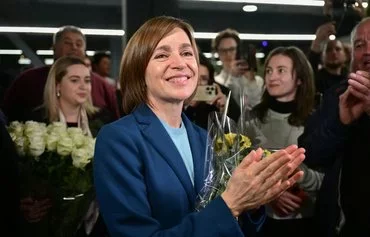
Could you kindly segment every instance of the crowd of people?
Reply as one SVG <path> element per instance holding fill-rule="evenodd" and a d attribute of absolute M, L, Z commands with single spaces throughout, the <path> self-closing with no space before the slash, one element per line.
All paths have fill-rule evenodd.
<path fill-rule="evenodd" d="M 247 236 L 270 237 L 278 235 L 299 236 L 347 237 L 359 233 L 363 236 L 370 236 L 370 212 L 365 204 L 370 191 L 365 187 L 370 178 L 367 168 L 370 153 L 366 148 L 370 140 L 368 130 L 370 123 L 370 18 L 365 18 L 352 29 L 350 46 L 339 40 L 329 40 L 329 36 L 336 33 L 332 21 L 317 27 L 316 37 L 307 53 L 295 46 L 274 48 L 267 56 L 260 76 L 250 60 L 240 56 L 241 42 L 237 32 L 232 29 L 222 30 L 212 42 L 212 47 L 222 63 L 221 71 L 216 74 L 214 65 L 205 57 L 197 46 L 192 26 L 181 19 L 167 16 L 161 16 L 147 20 L 133 35 L 126 46 L 120 66 L 120 77 L 116 79 L 110 77 L 110 56 L 105 52 L 97 52 L 92 59 L 86 56 L 86 38 L 77 26 L 62 26 L 53 38 L 54 64 L 50 66 L 30 69 L 20 74 L 7 88 L 0 113 L 0 152 L 3 159 L 2 172 L 3 185 L 10 195 L 2 195 L 1 200 L 6 206 L 3 223 L 17 236 L 39 236 L 32 226 L 45 218 L 53 205 L 53 200 L 20 193 L 21 180 L 17 168 L 18 153 L 6 128 L 12 121 L 62 122 L 68 127 L 79 127 L 87 137 L 96 138 L 94 160 L 94 188 L 96 195 L 75 232 L 75 237 L 166 236 Z M 235 169 L 223 192 L 203 209 L 195 210 L 198 195 L 203 188 L 207 138 L 208 115 L 213 112 L 225 113 L 237 123 L 252 126 L 260 146 L 273 152 L 268 159 L 263 159 L 264 151 L 260 148 L 252 150 Z M 194 97 L 199 86 L 213 85 L 216 91 L 212 99 L 199 101 Z"/>

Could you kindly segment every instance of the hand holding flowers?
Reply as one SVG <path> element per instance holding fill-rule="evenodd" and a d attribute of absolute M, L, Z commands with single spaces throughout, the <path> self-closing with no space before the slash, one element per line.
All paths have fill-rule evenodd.
<path fill-rule="evenodd" d="M 264 150 L 260 149 L 250 152 L 236 168 L 227 185 L 225 192 L 223 192 L 221 196 L 235 217 L 239 216 L 243 211 L 253 209 L 265 204 L 274 199 L 300 179 L 303 174 L 303 171 L 295 172 L 296 169 L 304 159 L 304 149 L 303 149 L 293 145 L 276 152 L 261 161 Z"/>
<path fill-rule="evenodd" d="M 94 154 L 95 139 L 84 134 L 80 128 L 67 128 L 66 123 L 56 122 L 49 125 L 32 121 L 28 121 L 24 123 L 12 122 L 8 128 L 8 130 L 16 146 L 17 151 L 21 157 L 19 164 L 22 177 L 22 185 L 21 189 L 22 195 L 21 206 L 25 219 L 30 223 L 36 223 L 43 227 L 42 223 L 50 223 L 50 226 L 44 226 L 47 231 L 42 231 L 36 234 L 39 236 L 72 236 L 80 222 L 94 196 L 92 177 L 92 166 L 91 162 Z"/>

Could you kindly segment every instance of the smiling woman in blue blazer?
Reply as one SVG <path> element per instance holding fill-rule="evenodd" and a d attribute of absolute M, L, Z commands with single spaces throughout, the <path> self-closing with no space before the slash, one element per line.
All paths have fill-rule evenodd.
<path fill-rule="evenodd" d="M 303 149 L 292 146 L 275 153 L 271 158 L 260 160 L 262 153 L 261 149 L 251 152 L 236 169 L 224 193 L 199 212 L 194 211 L 196 197 L 203 185 L 203 171 L 205 154 L 206 132 L 193 124 L 182 113 L 183 104 L 188 102 L 196 89 L 198 77 L 198 54 L 191 26 L 181 20 L 170 17 L 157 17 L 148 21 L 136 32 L 127 45 L 121 64 L 120 84 L 123 97 L 123 108 L 128 115 L 117 121 L 103 127 L 97 138 L 94 163 L 94 172 L 97 197 L 103 217 L 112 237 L 187 236 L 195 237 L 218 236 L 244 236 L 236 219 L 245 211 L 256 208 L 273 199 L 302 176 L 301 172 L 294 173 L 295 168 L 304 160 Z"/>

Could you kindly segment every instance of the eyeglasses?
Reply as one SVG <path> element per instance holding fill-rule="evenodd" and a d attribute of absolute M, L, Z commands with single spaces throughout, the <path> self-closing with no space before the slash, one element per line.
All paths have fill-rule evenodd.
<path fill-rule="evenodd" d="M 237 47 L 230 47 L 228 48 L 219 48 L 218 51 L 219 54 L 227 54 L 228 52 L 232 53 L 236 51 Z"/>

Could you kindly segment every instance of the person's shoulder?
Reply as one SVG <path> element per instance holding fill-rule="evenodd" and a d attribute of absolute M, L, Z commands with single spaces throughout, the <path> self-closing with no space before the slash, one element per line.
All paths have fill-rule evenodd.
<path fill-rule="evenodd" d="M 45 75 L 45 78 L 49 72 L 50 68 L 49 66 L 44 66 L 40 67 L 33 68 L 26 70 L 19 75 L 19 78 L 35 78 L 35 77 L 39 78 L 44 75 Z"/>
<path fill-rule="evenodd" d="M 264 80 L 261 76 L 256 74 L 255 77 L 256 82 L 261 85 L 265 84 L 264 83 Z"/>
<path fill-rule="evenodd" d="M 98 138 L 100 136 L 113 136 L 121 134 L 131 134 L 135 133 L 134 131 L 137 126 L 136 125 L 137 123 L 132 114 L 123 117 L 115 121 L 105 125 L 102 127 L 98 134 Z"/>
<path fill-rule="evenodd" d="M 102 77 L 96 73 L 95 72 L 91 72 L 91 77 L 92 83 L 98 87 L 103 88 L 105 89 L 103 90 L 108 90 L 113 93 L 115 93 L 115 87 L 110 84 Z"/>
<path fill-rule="evenodd" d="M 99 84 L 112 87 L 103 77 L 96 73 L 95 72 L 91 72 L 91 79 L 93 82 L 94 83 L 99 83 Z"/>

